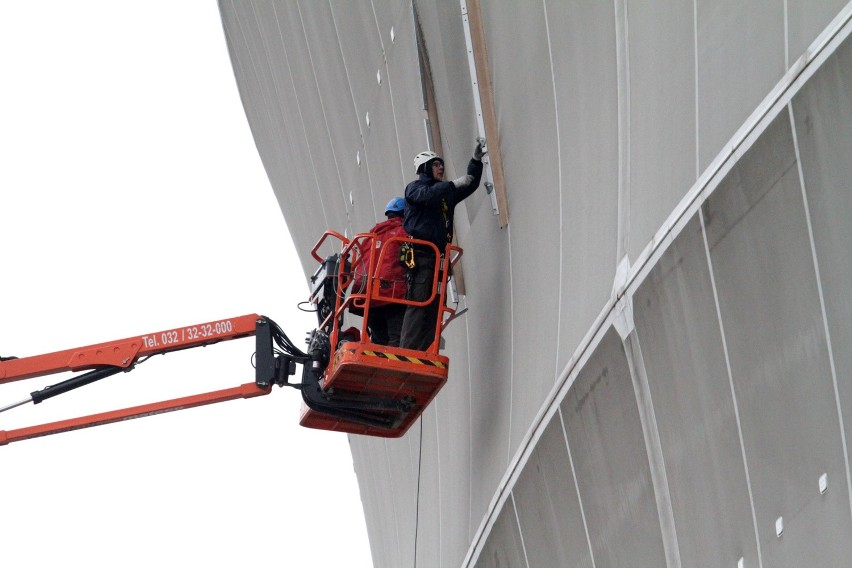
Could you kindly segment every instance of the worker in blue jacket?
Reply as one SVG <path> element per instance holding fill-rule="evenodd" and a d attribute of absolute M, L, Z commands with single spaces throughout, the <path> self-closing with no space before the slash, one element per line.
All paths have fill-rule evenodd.
<path fill-rule="evenodd" d="M 443 254 L 446 246 L 453 239 L 453 218 L 456 205 L 471 195 L 479 185 L 483 169 L 482 158 L 485 153 L 483 141 L 479 139 L 472 158 L 467 165 L 467 174 L 451 181 L 444 181 L 444 160 L 432 151 L 425 151 L 415 155 L 414 164 L 418 178 L 407 185 L 405 192 L 405 210 L 404 227 L 407 233 L 416 239 L 430 241 Z M 431 304 L 422 307 L 408 306 L 404 317 L 400 343 L 400 347 L 424 351 L 434 342 L 439 306 L 437 296 Z M 425 301 L 431 293 L 436 261 L 434 251 L 428 247 L 414 247 L 414 266 L 408 274 L 407 299 L 417 301 Z"/>

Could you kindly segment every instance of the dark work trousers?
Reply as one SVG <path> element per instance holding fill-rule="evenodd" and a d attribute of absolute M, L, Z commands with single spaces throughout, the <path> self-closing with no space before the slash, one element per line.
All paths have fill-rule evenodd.
<path fill-rule="evenodd" d="M 370 330 L 371 343 L 397 347 L 400 345 L 401 333 L 405 312 L 407 306 L 400 304 L 389 304 L 370 308 L 368 326 Z"/>
<path fill-rule="evenodd" d="M 406 306 L 401 335 L 400 347 L 422 351 L 426 350 L 434 341 L 439 307 L 439 296 L 437 293 L 434 301 L 426 306 Z M 410 271 L 407 299 L 417 301 L 423 301 L 429 298 L 432 291 L 432 283 L 435 271 L 435 256 L 433 252 L 423 253 L 415 251 L 415 268 Z"/>

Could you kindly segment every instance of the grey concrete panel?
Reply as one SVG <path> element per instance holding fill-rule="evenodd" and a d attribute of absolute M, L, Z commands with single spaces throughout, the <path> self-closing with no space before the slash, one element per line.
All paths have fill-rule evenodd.
<path fill-rule="evenodd" d="M 329 0 L 335 25 L 335 30 L 338 36 L 352 89 L 355 94 L 355 105 L 363 128 L 364 125 L 364 113 L 368 111 L 380 88 L 376 80 L 376 73 L 383 65 L 382 45 L 371 4 L 367 2 L 351 2 L 347 0 Z"/>
<path fill-rule="evenodd" d="M 848 2 L 844 0 L 822 0 L 818 2 L 789 2 L 785 3 L 787 11 L 788 29 L 788 59 L 787 63 L 788 67 L 800 57 L 817 37 L 829 24 Z"/>
<path fill-rule="evenodd" d="M 384 517 L 382 508 L 384 504 L 380 494 L 382 486 L 378 481 L 377 469 L 372 465 L 376 462 L 373 458 L 377 445 L 373 444 L 357 443 L 356 438 L 350 437 L 350 450 L 352 454 L 354 471 L 358 480 L 359 492 L 363 509 L 371 551 L 372 560 L 375 565 L 381 566 L 380 561 L 387 564 L 387 553 L 383 548 L 390 540 L 384 536 L 382 524 Z"/>
<path fill-rule="evenodd" d="M 279 14 L 274 4 L 249 6 L 244 26 L 252 25 L 257 27 L 257 34 L 252 36 L 258 44 L 258 55 L 252 55 L 252 67 L 261 71 L 268 79 L 256 87 L 266 92 L 264 98 L 267 117 L 276 137 L 281 137 L 286 141 L 283 147 L 274 150 L 273 160 L 278 160 L 278 153 L 288 160 L 293 160 L 292 169 L 274 168 L 275 176 L 272 183 L 297 184 L 304 193 L 303 198 L 317 204 L 314 212 L 308 214 L 307 219 L 320 221 L 323 225 L 342 226 L 346 214 L 338 207 L 332 207 L 333 203 L 342 204 L 339 186 L 335 191 L 323 191 L 320 173 L 321 165 L 317 164 L 317 148 L 308 143 L 311 136 L 310 123 L 306 122 L 297 94 L 295 69 L 290 63 L 286 45 L 282 40 L 282 21 L 292 21 L 285 14 Z M 286 219 L 300 225 L 299 213 L 292 202 L 288 202 L 285 195 L 278 195 L 279 200 Z M 273 103 L 281 97 L 291 97 L 297 104 L 285 107 Z M 314 227 L 305 231 L 308 241 L 315 241 L 321 233 Z M 306 259 L 311 246 L 309 243 L 298 243 L 300 256 Z M 288 172 L 298 172 L 290 180 Z"/>
<path fill-rule="evenodd" d="M 746 566 L 758 566 L 757 545 L 745 467 L 736 416 L 701 225 L 695 216 L 663 256 L 634 296 L 635 320 L 657 420 L 671 498 L 681 560 L 684 566 L 735 566 L 739 558 L 743 557 Z"/>
<path fill-rule="evenodd" d="M 402 0 L 371 0 L 376 17 L 377 25 L 387 49 L 390 38 L 390 31 L 392 27 L 397 34 L 400 30 L 398 29 L 400 22 L 404 19 L 413 18 L 413 9 L 410 1 Z"/>
<path fill-rule="evenodd" d="M 353 177 L 358 177 L 351 186 L 345 185 L 345 190 L 353 203 L 351 209 L 351 220 L 353 233 L 364 232 L 371 228 L 375 223 L 385 220 L 384 209 L 389 200 L 396 195 L 402 195 L 399 190 L 385 184 L 379 183 L 379 179 L 373 179 L 370 168 L 369 157 L 365 158 L 366 150 L 362 144 L 360 148 L 362 163 L 358 165 L 356 159 L 357 152 L 344 155 L 340 165 L 342 176 L 345 182 Z M 347 157 L 352 163 L 347 163 Z M 351 167 L 354 171 L 349 171 Z"/>
<path fill-rule="evenodd" d="M 610 329 L 595 350 L 561 405 L 568 441 L 574 460 L 574 468 L 585 513 L 596 566 L 665 566 L 665 559 L 661 531 L 644 439 L 634 389 L 623 346 L 616 330 Z"/>
<path fill-rule="evenodd" d="M 782 76 L 785 70 L 784 53 L 784 0 L 760 0 L 745 2 L 734 0 L 704 0 L 697 3 L 697 57 L 699 170 L 705 169 Z"/>
<path fill-rule="evenodd" d="M 697 177 L 695 162 L 695 90 L 694 25 L 693 2 L 662 3 L 651 0 L 627 0 L 629 89 L 629 204 L 629 219 L 627 251 L 632 261 L 636 259 Z"/>
<path fill-rule="evenodd" d="M 374 185 L 374 192 L 393 195 L 403 195 L 406 184 L 414 178 L 410 171 L 402 169 L 402 157 L 398 149 L 398 139 L 393 100 L 387 82 L 380 90 L 368 109 L 370 117 L 370 126 L 364 128 L 364 140 L 366 151 L 370 158 L 370 170 Z"/>
<path fill-rule="evenodd" d="M 510 300 L 508 253 L 508 239 L 505 231 L 496 233 L 496 224 L 478 222 L 472 227 L 466 239 L 465 270 L 466 284 L 469 291 L 466 301 L 470 311 L 465 317 L 470 320 L 469 349 L 471 399 L 470 404 L 471 436 L 477 442 L 471 446 L 471 473 L 477 481 L 472 488 L 471 503 L 472 522 L 475 528 L 487 509 L 488 505 L 508 463 L 509 418 L 511 414 L 510 381 L 512 329 L 506 322 L 504 311 Z"/>
<path fill-rule="evenodd" d="M 515 513 L 513 502 L 508 500 L 496 521 L 493 528 L 476 564 L 476 568 L 494 568 L 513 567 L 523 568 L 529 566 L 525 558 L 523 544 Z"/>
<path fill-rule="evenodd" d="M 368 174 L 368 165 L 366 156 L 362 156 L 363 167 L 359 166 L 355 156 L 362 150 L 361 131 L 341 47 L 336 35 L 332 38 L 328 38 L 328 30 L 334 30 L 336 25 L 329 3 L 310 2 L 300 4 L 298 13 L 318 89 L 319 98 L 328 127 L 323 137 L 321 125 L 315 125 L 318 129 L 313 133 L 322 139 L 327 149 L 321 159 L 323 167 L 334 171 L 338 177 L 346 208 L 354 232 L 368 230 L 383 214 L 382 208 L 393 194 L 382 187 L 372 188 Z M 336 227 L 342 232 L 345 227 Z"/>
<path fill-rule="evenodd" d="M 441 134 L 441 142 L 449 170 L 453 172 L 463 172 L 472 151 L 472 143 L 477 131 L 472 89 L 459 4 L 451 2 L 425 2 L 417 0 L 415 6 L 425 39 L 427 61 L 432 74 Z M 471 221 L 480 209 L 475 202 L 468 202 L 465 207 Z M 461 208 L 460 215 L 466 210 Z"/>
<path fill-rule="evenodd" d="M 363 497 L 371 503 L 365 507 L 365 515 L 368 528 L 372 531 L 374 527 L 381 538 L 370 538 L 374 565 L 378 568 L 413 564 L 415 533 L 417 529 L 417 481 L 419 473 L 420 447 L 420 426 L 418 421 L 404 438 L 390 440 L 353 435 L 349 438 L 356 470 L 358 474 Z M 370 471 L 369 475 L 360 476 L 362 471 Z"/>
<path fill-rule="evenodd" d="M 511 221 L 516 221 L 517 208 L 533 200 L 539 205 L 535 210 L 540 216 L 558 208 L 558 177 L 553 166 L 558 163 L 555 109 L 552 74 L 549 65 L 529 65 L 530 61 L 550 61 L 543 4 L 529 4 L 522 10 L 506 10 L 494 4 L 484 3 L 482 10 L 497 119 Z M 555 227 L 551 218 L 544 218 L 528 228 L 533 229 L 537 226 Z M 512 194 L 511 187 L 534 188 L 535 199 L 531 200 L 523 189 Z M 506 41 L 511 37 L 522 37 L 525 41 Z"/>
<path fill-rule="evenodd" d="M 375 210 L 380 212 L 390 197 L 403 194 L 405 184 L 414 177 L 411 167 L 407 167 L 417 148 L 422 147 L 423 131 L 421 124 L 422 101 L 407 94 L 419 91 L 420 80 L 419 69 L 416 63 L 416 43 L 413 27 L 413 19 L 406 10 L 397 11 L 400 15 L 395 25 L 395 41 L 391 42 L 389 25 L 380 33 L 376 17 L 371 8 L 363 5 L 356 11 L 358 17 L 353 21 L 342 17 L 335 20 L 345 55 L 358 63 L 354 68 L 349 68 L 351 85 L 356 99 L 364 145 L 364 154 L 371 176 Z M 370 57 L 357 53 L 362 42 L 359 32 L 373 36 L 378 53 Z M 339 10 L 348 17 L 351 10 Z M 394 97 L 394 88 L 400 93 Z M 373 69 L 366 70 L 372 62 Z"/>
<path fill-rule="evenodd" d="M 303 142 L 304 136 L 303 125 L 280 106 L 272 103 L 281 92 L 290 92 L 293 84 L 288 73 L 280 73 L 283 57 L 273 49 L 280 44 L 273 43 L 267 48 L 252 4 L 221 2 L 220 7 L 235 74 L 249 123 L 256 141 L 260 156 L 273 186 L 293 186 L 293 193 L 276 195 L 291 232 L 305 272 L 310 272 L 314 263 L 307 253 L 315 239 L 313 227 L 326 224 L 325 210 L 321 203 L 306 211 L 297 211 L 287 205 L 293 200 L 316 203 L 315 180 L 312 169 L 303 166 L 310 163 L 310 157 Z"/>
<path fill-rule="evenodd" d="M 823 472 L 832 480 L 845 477 L 843 451 L 823 321 L 789 117 L 782 112 L 703 206 L 710 251 L 741 421 L 764 564 L 775 566 L 832 565 L 831 559 L 851 557 L 852 541 L 832 536 L 852 529 L 847 495 L 820 495 L 816 485 Z M 773 538 L 777 518 L 784 517 L 784 538 Z"/>
<path fill-rule="evenodd" d="M 386 70 L 393 99 L 397 123 L 398 143 L 398 153 L 405 183 L 416 178 L 413 162 L 413 156 L 427 148 L 427 139 L 423 121 L 425 113 L 421 90 L 421 76 L 418 62 L 418 52 L 413 13 L 410 3 L 401 2 L 403 10 L 398 10 L 392 24 L 395 31 L 395 41 L 390 44 L 388 31 L 384 34 L 387 57 L 387 65 Z"/>
<path fill-rule="evenodd" d="M 417 528 L 417 509 L 418 505 L 417 484 L 419 472 L 420 446 L 419 425 L 415 425 L 405 437 L 397 439 L 383 439 L 385 464 L 374 463 L 373 467 L 385 467 L 387 472 L 385 483 L 381 486 L 382 496 L 382 512 L 393 524 L 389 531 L 383 534 L 394 535 L 396 540 L 396 554 L 387 565 L 388 567 L 397 566 L 412 565 L 414 560 L 414 551 L 415 535 Z"/>
<path fill-rule="evenodd" d="M 354 104 L 359 123 L 363 147 L 361 151 L 362 169 L 367 168 L 371 182 L 373 206 L 380 221 L 383 207 L 392 196 L 400 194 L 407 180 L 403 174 L 392 103 L 389 90 L 389 81 L 382 41 L 389 43 L 389 35 L 381 36 L 371 2 L 343 2 L 332 0 L 330 3 L 337 36 L 346 68 L 347 76 L 354 98 Z M 376 78 L 380 71 L 383 78 L 381 85 Z M 366 125 L 368 113 L 370 118 L 370 126 Z M 329 39 L 321 35 L 320 39 Z"/>
<path fill-rule="evenodd" d="M 341 185 L 341 180 L 329 148 L 328 140 L 330 128 L 323 103 L 322 93 L 316 80 L 315 65 L 311 57 L 300 12 L 296 7 L 296 0 L 290 0 L 279 5 L 260 3 L 256 8 L 258 23 L 264 36 L 268 49 L 277 48 L 283 57 L 273 59 L 284 63 L 276 74 L 280 77 L 290 76 L 292 87 L 289 92 L 281 90 L 277 96 L 294 97 L 296 116 L 292 117 L 303 123 L 304 136 L 301 142 L 309 152 L 309 161 L 315 177 L 317 190 L 327 210 L 327 221 L 331 227 L 347 227 L 348 200 Z M 316 231 L 317 239 L 322 231 Z"/>
<path fill-rule="evenodd" d="M 520 526 L 522 530 L 527 557 L 531 566 L 566 566 L 591 568 L 593 565 L 586 535 L 580 504 L 561 420 L 559 414 L 555 414 L 542 436 L 519 478 L 513 491 Z"/>
<path fill-rule="evenodd" d="M 415 522 L 416 540 L 413 547 L 416 557 L 412 563 L 404 563 L 400 565 L 425 566 L 439 566 L 443 539 L 443 532 L 450 529 L 451 522 L 444 526 L 439 496 L 441 492 L 441 470 L 442 464 L 439 458 L 439 445 L 437 413 L 437 404 L 433 403 L 420 417 L 418 430 L 407 435 L 415 445 L 420 446 L 421 454 L 419 458 L 418 477 L 411 490 L 416 493 L 415 514 L 411 517 Z"/>
<path fill-rule="evenodd" d="M 614 3 L 573 0 L 569 2 L 545 2 L 553 62 L 553 80 L 556 96 L 560 154 L 557 170 L 561 192 L 560 252 L 561 282 L 556 373 L 561 372 L 609 297 L 617 262 L 618 206 L 618 114 L 615 42 Z"/>
<path fill-rule="evenodd" d="M 396 530 L 397 524 L 395 511 L 389 509 L 386 500 L 386 489 L 389 483 L 384 444 L 380 441 L 353 436 L 349 439 L 355 470 L 358 477 L 365 519 L 370 539 L 371 551 L 374 565 L 378 567 L 393 565 L 393 561 L 399 557 L 399 540 Z"/>
<path fill-rule="evenodd" d="M 852 373 L 852 302 L 849 293 L 849 268 L 852 264 L 852 221 L 849 214 L 852 209 L 852 194 L 849 190 L 852 177 L 852 89 L 852 41 L 847 40 L 793 101 L 796 131 L 804 181 L 810 214 L 828 327 L 836 373 L 837 386 L 847 444 L 852 440 L 852 385 L 849 380 Z M 831 488 L 843 492 L 843 478 L 832 477 Z"/>
<path fill-rule="evenodd" d="M 460 566 L 466 553 L 475 528 L 472 524 L 470 508 L 473 479 L 471 468 L 472 438 L 471 433 L 471 377 L 468 356 L 467 336 L 469 332 L 469 321 L 465 315 L 450 324 L 443 336 L 453 352 L 448 381 L 434 402 L 436 417 L 435 427 L 438 431 L 440 492 L 438 496 L 441 512 L 441 565 Z"/>
<path fill-rule="evenodd" d="M 556 259 L 544 260 L 538 251 L 549 251 L 555 258 L 559 244 L 553 233 L 560 225 L 561 198 L 559 179 L 552 165 L 558 162 L 555 109 L 552 73 L 548 66 L 529 66 L 529 60 L 549 61 L 549 56 L 543 4 L 530 4 L 522 11 L 503 9 L 495 4 L 484 4 L 482 12 L 489 50 L 495 101 L 511 222 L 512 304 L 504 306 L 514 328 L 514 351 L 522 351 L 534 345 L 539 354 L 548 352 L 551 356 L 513 357 L 512 406 L 510 452 L 514 452 L 555 381 L 555 358 L 557 339 L 553 331 L 558 325 L 559 288 L 554 284 L 559 281 L 561 269 Z M 525 191 L 511 192 L 512 187 L 533 187 L 534 199 Z M 505 41 L 510 37 L 524 37 L 524 42 Z M 535 114 L 516 110 L 525 108 L 536 108 Z M 512 231 L 515 225 L 524 227 L 524 231 Z"/>
<path fill-rule="evenodd" d="M 512 427 L 509 448 L 510 453 L 514 454 L 549 392 L 553 389 L 557 376 L 556 367 L 557 337 L 554 331 L 558 327 L 559 309 L 559 288 L 552 284 L 559 280 L 560 265 L 529 252 L 547 242 L 550 235 L 544 226 L 558 209 L 558 205 L 549 210 L 551 215 L 536 214 L 534 204 L 513 208 L 513 216 L 531 218 L 538 216 L 542 225 L 531 224 L 538 230 L 512 232 L 512 296 L 511 305 L 500 306 L 507 315 L 511 313 L 513 345 L 513 351 L 520 354 L 512 358 L 511 423 Z M 540 281 L 543 285 L 534 286 L 533 281 Z"/>

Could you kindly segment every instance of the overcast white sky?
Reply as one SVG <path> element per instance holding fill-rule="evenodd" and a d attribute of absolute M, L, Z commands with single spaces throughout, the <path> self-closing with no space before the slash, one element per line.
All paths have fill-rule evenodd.
<path fill-rule="evenodd" d="M 232 73 L 216 2 L 156 0 L 142 3 L 80 1 L 0 2 L 0 216 L 0 355 L 34 355 L 256 312 L 274 318 L 299 346 L 315 319 L 294 308 L 308 293 L 282 216 L 254 146 Z M 0 564 L 4 566 L 370 566 L 369 546 L 346 435 L 300 429 L 298 392 L 278 388 L 268 395 L 1 446 Z M 238 385 L 253 380 L 253 339 L 242 340 L 153 358 L 131 373 L 122 374 L 47 401 L 0 414 L 0 430 Z M 0 407 L 68 376 L 56 375 L 0 386 Z"/>

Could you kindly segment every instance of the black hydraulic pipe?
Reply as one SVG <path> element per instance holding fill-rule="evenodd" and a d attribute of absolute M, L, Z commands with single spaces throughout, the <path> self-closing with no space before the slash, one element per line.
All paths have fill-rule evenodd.
<path fill-rule="evenodd" d="M 262 318 L 256 322 L 256 349 L 255 353 L 256 383 L 259 387 L 264 388 L 270 387 L 275 378 L 275 357 L 273 347 L 273 340 L 271 327 L 268 321 Z"/>
<path fill-rule="evenodd" d="M 92 383 L 124 371 L 132 369 L 132 367 L 126 369 L 121 367 L 113 366 L 97 369 L 44 388 L 40 390 L 30 393 L 33 404 L 37 404 L 45 400 L 72 390 Z"/>
<path fill-rule="evenodd" d="M 337 400 L 335 396 L 328 393 L 324 393 L 319 386 L 319 377 L 307 363 L 303 369 L 302 390 L 302 396 L 305 403 L 308 407 L 321 413 L 369 426 L 387 429 L 397 428 L 411 409 L 411 403 L 386 399 L 362 400 Z"/>

